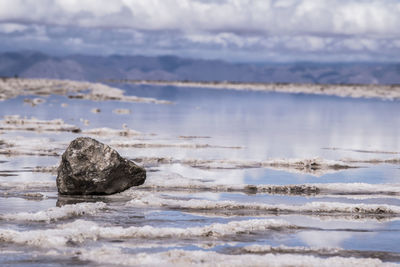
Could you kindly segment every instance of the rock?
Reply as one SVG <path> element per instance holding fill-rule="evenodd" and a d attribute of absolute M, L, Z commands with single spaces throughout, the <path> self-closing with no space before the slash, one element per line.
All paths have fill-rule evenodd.
<path fill-rule="evenodd" d="M 138 166 L 132 161 L 122 158 L 116 150 L 94 139 L 86 137 L 79 137 L 72 141 L 62 156 L 62 160 L 58 168 L 57 187 L 60 194 L 70 195 L 111 194 L 123 191 L 133 186 L 137 186 L 143 184 L 146 178 L 146 172 L 144 168 Z"/>

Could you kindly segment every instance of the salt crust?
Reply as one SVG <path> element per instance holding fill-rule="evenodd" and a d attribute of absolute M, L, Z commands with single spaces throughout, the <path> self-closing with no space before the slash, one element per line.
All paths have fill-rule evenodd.
<path fill-rule="evenodd" d="M 15 136 L 12 138 L 7 138 L 7 140 L 4 140 L 2 145 L 0 145 L 0 154 L 11 156 L 60 156 L 62 152 L 66 145 L 48 138 L 28 138 L 21 136 Z"/>
<path fill-rule="evenodd" d="M 237 149 L 242 149 L 242 147 L 238 146 L 228 146 L 212 145 L 208 144 L 188 143 L 189 142 L 181 143 L 161 143 L 157 142 L 149 143 L 143 143 L 128 141 L 111 141 L 111 145 L 115 146 L 116 147 L 147 148 L 167 148 L 171 147 L 182 148 L 194 149 L 211 148 L 216 148 Z M 159 162 L 168 162 L 168 161 L 172 163 L 175 160 L 165 158 L 165 160 Z M 146 158 L 142 159 L 146 161 Z"/>
<path fill-rule="evenodd" d="M 299 93 L 323 95 L 330 95 L 342 97 L 363 98 L 377 98 L 391 100 L 400 99 L 400 86 L 396 85 L 351 85 L 319 84 L 300 84 L 290 83 L 286 84 L 272 83 L 243 83 L 221 82 L 200 82 L 162 81 L 153 81 L 135 80 L 131 81 L 127 80 L 117 81 L 118 82 L 124 82 L 136 84 L 142 84 L 160 86 L 172 86 L 217 89 L 226 89 L 244 91 L 248 90 L 253 91 L 275 92 L 290 93 Z"/>
<path fill-rule="evenodd" d="M 171 102 L 152 98 L 146 98 L 134 96 L 125 96 L 123 90 L 105 85 L 100 83 L 81 82 L 68 80 L 45 79 L 6 78 L 8 79 L 0 79 L 0 101 L 16 97 L 22 95 L 34 95 L 45 96 L 53 94 L 60 95 L 69 95 L 70 98 L 83 99 L 87 99 L 95 101 L 115 100 L 125 102 L 136 102 L 162 104 L 171 104 Z"/>
<path fill-rule="evenodd" d="M 23 118 L 18 115 L 8 115 L 3 117 L 5 118 L 0 121 L 0 129 L 10 131 L 25 131 L 48 132 L 72 132 L 79 133 L 81 130 L 77 127 L 73 125 L 67 124 L 61 119 L 47 120 L 40 120 L 33 117 L 29 118 L 25 117 Z"/>
<path fill-rule="evenodd" d="M 346 158 L 341 160 L 344 162 L 351 163 L 353 164 L 356 163 L 377 164 L 400 164 L 400 158 L 389 158 L 385 159 L 373 158 L 364 160 L 348 158 Z"/>
<path fill-rule="evenodd" d="M 135 136 L 142 135 L 142 133 L 138 131 L 133 130 L 128 128 L 118 129 L 113 129 L 105 127 L 101 128 L 98 128 L 90 129 L 83 131 L 83 134 L 99 136 L 104 137 L 116 137 L 114 136 L 130 137 Z"/>
<path fill-rule="evenodd" d="M 296 253 L 308 252 L 323 253 L 331 253 L 329 254 L 338 253 L 344 250 L 340 248 L 326 247 L 328 248 L 311 247 L 307 247 L 301 246 L 291 247 L 282 245 L 275 247 L 268 245 L 249 245 L 251 246 L 247 246 L 240 248 L 241 251 L 249 253 L 263 253 L 278 252 L 282 252 L 289 253 L 287 252 Z"/>
<path fill-rule="evenodd" d="M 357 183 L 328 183 L 324 184 L 320 183 L 306 184 L 280 185 L 270 185 L 264 184 L 258 185 L 236 184 L 218 184 L 214 182 L 191 179 L 175 174 L 161 175 L 163 174 L 149 172 L 145 184 L 131 190 L 129 189 L 119 194 L 129 196 L 139 190 L 143 189 L 162 190 L 167 189 L 172 190 L 207 190 L 215 192 L 240 192 L 263 193 L 290 194 L 308 194 L 329 195 L 350 196 L 375 197 L 379 196 L 394 197 L 400 195 L 400 184 L 379 184 Z M 55 181 L 25 181 L 12 182 L 0 181 L 0 189 L 5 190 L 19 191 L 36 190 L 52 190 L 56 188 Z M 40 171 L 41 167 L 34 170 Z"/>
<path fill-rule="evenodd" d="M 294 247 L 282 245 L 273 247 L 269 245 L 250 245 L 248 246 L 234 248 L 231 250 L 235 253 L 252 253 L 256 254 L 273 253 L 278 253 L 303 254 L 307 253 L 312 254 L 317 254 L 323 256 L 339 256 L 355 254 L 358 255 L 366 255 L 370 254 L 374 255 L 374 257 L 380 254 L 382 256 L 389 254 L 398 256 L 400 253 L 392 252 L 373 251 L 363 250 L 347 250 L 342 248 L 334 247 L 316 247 L 294 246 Z"/>
<path fill-rule="evenodd" d="M 156 189 L 197 190 L 208 190 L 220 192 L 241 192 L 264 193 L 289 194 L 329 194 L 352 195 L 400 195 L 400 184 L 379 184 L 357 183 L 323 183 L 303 184 L 281 185 L 272 185 L 264 184 L 258 185 L 236 184 L 218 184 L 213 181 L 204 181 L 197 179 L 191 179 L 175 173 L 167 173 L 163 174 L 157 173 L 149 173 L 146 182 L 140 188 Z"/>
<path fill-rule="evenodd" d="M 131 110 L 129 109 L 115 109 L 114 108 L 113 113 L 121 115 L 126 115 L 131 114 Z"/>
<path fill-rule="evenodd" d="M 308 256 L 288 254 L 283 255 L 279 254 L 253 255 L 254 254 L 228 255 L 210 251 L 196 251 L 174 250 L 158 253 L 141 253 L 133 255 L 124 253 L 120 248 L 112 248 L 103 246 L 102 248 L 90 250 L 81 250 L 78 255 L 81 260 L 88 260 L 104 264 L 111 264 L 133 266 L 236 266 L 240 267 L 247 266 L 314 266 L 318 267 L 345 266 L 366 266 L 370 267 L 387 266 L 400 266 L 392 263 L 384 263 L 378 259 L 366 258 L 352 258 L 337 257 L 321 258 L 313 256 Z"/>
<path fill-rule="evenodd" d="M 300 159 L 271 159 L 260 161 L 233 160 L 219 159 L 204 160 L 200 159 L 178 159 L 161 157 L 157 158 L 145 157 L 144 158 L 132 159 L 146 166 L 155 166 L 162 164 L 172 164 L 177 163 L 190 166 L 195 168 L 206 169 L 235 169 L 258 168 L 267 168 L 297 173 L 307 174 L 311 174 L 315 176 L 320 176 L 342 170 L 352 168 L 357 168 L 357 166 L 343 163 L 345 162 L 323 159 L 318 157 L 314 158 Z M 192 145 L 189 145 L 193 148 L 199 148 Z M 239 148 L 237 147 L 225 147 L 228 148 Z"/>
<path fill-rule="evenodd" d="M 281 204 L 275 205 L 252 202 L 254 203 L 247 203 L 231 201 L 215 201 L 195 199 L 182 200 L 176 199 L 167 199 L 156 196 L 155 194 L 142 192 L 131 192 L 134 198 L 125 205 L 139 207 L 146 207 L 150 206 L 174 208 L 194 210 L 252 210 L 270 212 L 293 213 L 340 213 L 363 214 L 383 214 L 394 215 L 400 214 L 400 207 L 391 205 L 381 204 L 354 204 L 335 202 L 312 202 L 301 205 L 287 205 Z"/>
<path fill-rule="evenodd" d="M 70 243 L 81 243 L 87 240 L 128 238 L 143 238 L 147 239 L 170 238 L 189 238 L 193 237 L 214 238 L 253 232 L 256 231 L 267 231 L 273 229 L 296 229 L 297 227 L 283 220 L 267 219 L 255 219 L 251 220 L 233 221 L 225 224 L 217 223 L 201 227 L 178 228 L 166 227 L 155 227 L 149 226 L 137 227 L 133 226 L 125 228 L 114 226 L 100 226 L 94 222 L 82 220 L 77 220 L 71 223 L 58 225 L 56 229 L 37 230 L 27 231 L 20 231 L 5 229 L 0 229 L 0 241 L 24 245 L 43 247 L 56 247 L 68 245 Z"/>
<path fill-rule="evenodd" d="M 51 190 L 55 190 L 56 188 L 56 182 L 54 181 L 23 181 L 7 182 L 1 181 L 0 184 L 0 188 L 1 190 L 14 191 L 26 191 L 31 190 L 40 191 L 44 190 L 46 191 Z"/>
<path fill-rule="evenodd" d="M 106 204 L 102 202 L 95 203 L 81 203 L 69 205 L 65 205 L 61 207 L 56 207 L 50 208 L 46 210 L 32 213 L 30 212 L 26 212 L 12 213 L 0 215 L 0 219 L 6 220 L 21 221 L 39 221 L 49 222 L 83 215 L 88 214 L 92 215 L 106 208 Z"/>

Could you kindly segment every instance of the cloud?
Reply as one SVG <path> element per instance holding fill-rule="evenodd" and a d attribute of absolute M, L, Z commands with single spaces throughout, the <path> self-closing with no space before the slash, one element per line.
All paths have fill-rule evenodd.
<path fill-rule="evenodd" d="M 124 0 L 104 1 L 100 3 L 96 0 L 53 0 L 0 0 L 0 20 L 4 22 L 14 22 L 69 26 L 94 27 L 128 28 L 138 30 L 167 30 L 192 31 L 249 33 L 253 32 L 266 33 L 277 35 L 297 34 L 360 35 L 372 34 L 385 37 L 400 34 L 400 2 L 393 0 L 340 0 L 326 1 L 304 0 L 237 0 L 215 1 L 163 0 L 134 1 Z"/>
<path fill-rule="evenodd" d="M 27 27 L 24 25 L 13 23 L 3 23 L 1 24 L 0 25 L 0 32 L 3 33 L 9 34 L 10 33 L 20 32 L 26 30 Z"/>
<path fill-rule="evenodd" d="M 222 55 L 263 60 L 282 58 L 318 57 L 324 53 L 333 58 L 348 58 L 349 54 L 354 59 L 373 59 L 377 57 L 381 60 L 399 58 L 400 28 L 400 2 L 393 0 L 338 0 L 326 1 L 304 0 L 151 0 L 144 1 L 124 0 L 103 1 L 93 0 L 0 0 L 0 38 L 6 44 L 0 45 L 0 49 L 5 49 L 6 45 L 12 47 L 14 43 L 23 46 L 19 41 L 29 41 L 38 47 L 47 45 L 48 49 L 58 50 L 55 46 L 58 40 L 66 51 L 89 51 L 103 53 L 130 53 L 143 51 L 150 53 L 168 53 L 206 57 L 219 54 L 214 51 L 220 49 Z"/>

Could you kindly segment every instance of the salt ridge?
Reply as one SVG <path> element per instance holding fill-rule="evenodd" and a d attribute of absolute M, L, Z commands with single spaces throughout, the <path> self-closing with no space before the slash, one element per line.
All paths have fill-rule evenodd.
<path fill-rule="evenodd" d="M 133 96 L 125 96 L 123 90 L 103 84 L 99 83 L 84 82 L 68 80 L 46 79 L 11 78 L 9 78 L 0 80 L 0 101 L 16 97 L 20 95 L 37 95 L 41 96 L 54 94 L 59 95 L 69 95 L 70 98 L 81 99 L 87 99 L 95 101 L 115 100 L 125 102 L 135 102 L 161 104 L 171 104 L 171 101 L 160 100 L 149 98 Z"/>
<path fill-rule="evenodd" d="M 150 142 L 145 143 L 141 142 L 123 141 L 111 141 L 111 145 L 118 147 L 129 148 L 170 148 L 170 147 L 194 149 L 212 148 L 231 149 L 242 149 L 242 147 L 236 146 L 225 146 L 205 144 L 183 142 L 181 143 L 164 143 L 154 142 L 150 143 Z M 164 160 L 158 160 L 159 158 L 157 159 L 158 163 L 177 163 L 178 160 L 169 159 L 165 158 Z M 186 164 L 191 161 L 180 161 Z M 146 159 L 140 159 L 144 164 Z M 150 159 L 149 161 L 154 161 Z"/>
<path fill-rule="evenodd" d="M 56 182 L 54 181 L 29 181 L 23 182 L 25 181 L 10 182 L 6 182 L 0 181 L 0 188 L 1 190 L 14 191 L 19 190 L 17 191 L 38 190 L 55 190 L 56 188 Z"/>
<path fill-rule="evenodd" d="M 191 179 L 175 173 L 168 173 L 164 174 L 156 173 L 149 173 L 148 177 L 144 185 L 138 188 L 148 189 L 152 189 L 199 190 L 208 190 L 216 192 L 242 192 L 259 193 L 282 194 L 292 194 L 296 195 L 301 194 L 342 195 L 378 195 L 395 196 L 400 195 L 400 183 L 386 184 L 351 183 L 318 183 L 306 184 L 272 185 L 264 184 L 257 185 L 239 184 L 219 184 L 214 181 L 203 181 L 199 179 Z"/>
<path fill-rule="evenodd" d="M 23 155 L 32 156 L 59 156 L 64 148 L 66 144 L 52 140 L 49 138 L 28 138 L 21 136 L 13 136 L 12 138 L 8 138 L 5 140 L 0 140 L 0 154 L 11 156 L 25 156 Z"/>
<path fill-rule="evenodd" d="M 151 206 L 162 207 L 196 210 L 249 210 L 264 211 L 270 213 L 319 213 L 339 213 L 362 214 L 377 214 L 396 215 L 400 214 L 400 207 L 391 205 L 381 204 L 354 204 L 335 202 L 312 202 L 301 205 L 289 205 L 281 204 L 275 205 L 259 203 L 246 203 L 231 201 L 217 201 L 194 199 L 182 200 L 161 198 L 153 194 L 138 192 L 134 198 L 127 203 L 128 206 L 143 207 Z"/>
<path fill-rule="evenodd" d="M 239 253 L 242 254 L 246 253 L 261 254 L 271 253 L 292 254 L 301 254 L 303 255 L 308 254 L 327 257 L 325 256 L 358 257 L 367 258 L 372 257 L 382 259 L 390 259 L 394 261 L 399 261 L 400 257 L 400 253 L 392 252 L 381 251 L 355 250 L 348 250 L 340 248 L 328 247 L 311 247 L 297 246 L 293 247 L 282 245 L 275 247 L 268 245 L 252 245 L 243 247 L 227 249 L 235 254 Z"/>
<path fill-rule="evenodd" d="M 123 82 L 137 84 L 142 84 L 160 86 L 176 86 L 202 88 L 217 89 L 225 89 L 245 91 L 245 90 L 271 92 L 292 93 L 300 93 L 324 95 L 332 95 L 341 97 L 364 98 L 376 98 L 392 100 L 396 99 L 400 99 L 400 87 L 397 85 L 341 85 L 327 84 L 299 84 L 291 83 L 287 84 L 271 83 L 248 83 L 216 82 L 198 82 L 190 81 L 186 82 L 180 81 L 160 81 L 138 80 L 121 80 L 112 82 Z"/>
<path fill-rule="evenodd" d="M 70 132 L 77 133 L 81 132 L 81 129 L 73 125 L 67 124 L 61 119 L 47 120 L 40 120 L 33 117 L 29 118 L 23 118 L 18 115 L 9 115 L 4 117 L 4 119 L 0 121 L 0 130 L 14 131 L 19 130 L 27 131 L 48 132 Z"/>
<path fill-rule="evenodd" d="M 94 203 L 82 203 L 67 205 L 60 207 L 54 207 L 43 211 L 33 212 L 26 212 L 12 213 L 0 215 L 0 219 L 6 220 L 25 221 L 34 221 L 41 222 L 39 221 L 49 222 L 78 216 L 87 215 L 87 214 L 92 215 L 106 208 L 106 204 L 102 202 L 98 202 Z"/>
<path fill-rule="evenodd" d="M 96 240 L 100 238 L 108 239 L 129 238 L 151 238 L 155 239 L 162 238 L 189 238 L 193 237 L 214 238 L 253 232 L 256 231 L 268 231 L 274 229 L 296 229 L 296 226 L 283 220 L 265 219 L 255 219 L 251 220 L 233 221 L 225 224 L 217 223 L 201 227 L 176 228 L 170 227 L 160 227 L 160 228 L 149 226 L 137 227 L 133 226 L 125 228 L 114 226 L 100 226 L 94 222 L 81 220 L 77 220 L 71 223 L 59 225 L 56 229 L 36 230 L 28 231 L 19 231 L 7 229 L 0 229 L 0 241 L 24 245 L 44 247 L 64 246 L 71 242 L 76 243 L 82 243 L 86 240 Z"/>
<path fill-rule="evenodd" d="M 99 136 L 112 137 L 119 136 L 126 137 L 130 137 L 135 136 L 142 135 L 142 133 L 138 131 L 133 130 L 128 128 L 120 129 L 122 130 L 117 129 L 107 128 L 108 127 L 104 127 L 102 128 L 96 128 L 90 129 L 83 131 L 83 134 Z"/>
<path fill-rule="evenodd" d="M 398 266 L 397 264 L 389 263 L 385 263 L 378 259 L 366 258 L 353 258 L 337 257 L 321 258 L 313 256 L 296 255 L 290 254 L 285 255 L 277 254 L 255 255 L 251 254 L 231 255 L 223 254 L 212 251 L 196 251 L 174 250 L 158 253 L 141 253 L 133 255 L 124 253 L 121 249 L 116 248 L 102 247 L 102 248 L 90 250 L 81 250 L 78 257 L 83 260 L 88 260 L 104 264 L 112 264 L 132 266 L 225 266 L 236 266 L 240 267 L 247 266 L 311 266 L 321 267 L 342 266 L 366 266 L 370 267 L 387 266 Z"/>
<path fill-rule="evenodd" d="M 267 168 L 286 171 L 296 173 L 304 173 L 316 176 L 321 176 L 328 173 L 333 173 L 337 171 L 353 168 L 358 168 L 357 166 L 348 164 L 338 161 L 323 159 L 318 157 L 314 158 L 300 159 L 271 159 L 260 161 L 234 160 L 218 159 L 207 160 L 201 159 L 180 159 L 160 157 L 151 158 L 151 157 L 137 158 L 132 160 L 140 162 L 146 166 L 157 166 L 161 164 L 175 164 L 177 163 L 190 166 L 194 168 L 209 169 L 236 169 L 259 168 Z M 183 146 L 188 146 L 191 148 L 202 148 L 192 144 L 187 144 Z M 220 147 L 223 148 L 241 148 L 239 147 Z M 149 147 L 157 145 L 155 144 L 148 144 Z"/>

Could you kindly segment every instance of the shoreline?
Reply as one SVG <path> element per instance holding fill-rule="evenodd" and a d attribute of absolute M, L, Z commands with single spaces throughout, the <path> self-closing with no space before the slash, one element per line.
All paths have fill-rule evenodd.
<path fill-rule="evenodd" d="M 183 81 L 165 81 L 161 80 L 157 81 L 147 80 L 125 80 L 109 79 L 104 82 L 111 83 L 122 83 L 140 85 L 163 86 L 189 87 L 194 88 L 223 89 L 243 91 L 279 92 L 280 93 L 299 93 L 319 95 L 325 95 L 356 98 L 375 98 L 387 100 L 396 100 L 400 99 L 400 84 L 390 85 L 360 84 L 309 84 L 287 83 L 268 83 L 234 82 L 205 82 Z"/>

